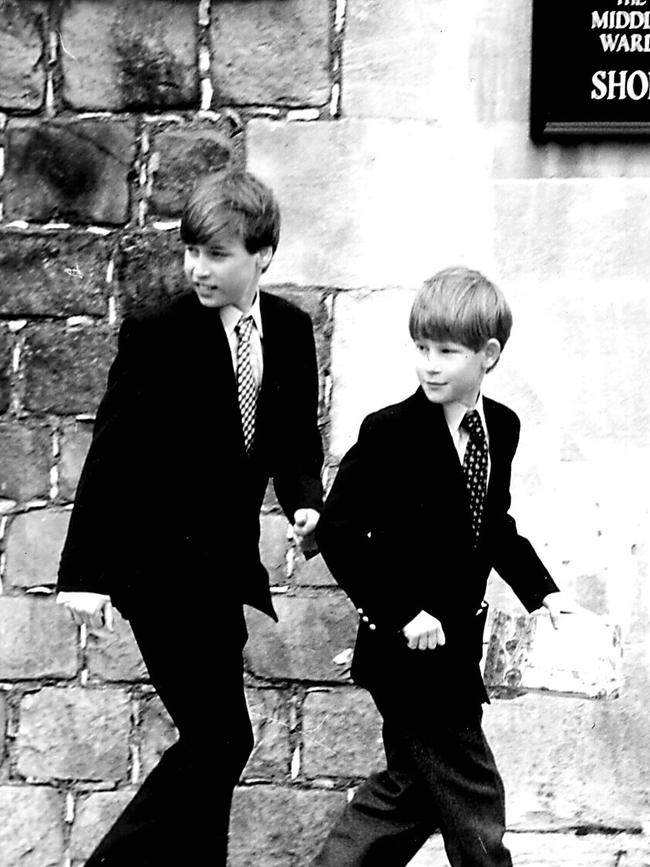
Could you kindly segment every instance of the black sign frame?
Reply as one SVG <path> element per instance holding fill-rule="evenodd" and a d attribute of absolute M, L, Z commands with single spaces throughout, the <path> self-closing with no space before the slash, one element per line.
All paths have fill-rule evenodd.
<path fill-rule="evenodd" d="M 533 0 L 530 130 L 531 138 L 536 141 L 569 138 L 650 138 L 650 0 Z"/>

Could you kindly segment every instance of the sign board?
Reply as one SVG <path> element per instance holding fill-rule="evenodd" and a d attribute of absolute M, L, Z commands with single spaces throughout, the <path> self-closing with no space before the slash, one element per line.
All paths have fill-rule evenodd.
<path fill-rule="evenodd" d="M 650 136 L 650 0 L 534 0 L 533 15 L 531 89 L 531 138 L 541 140 L 569 136 L 590 137 L 613 136 Z"/>

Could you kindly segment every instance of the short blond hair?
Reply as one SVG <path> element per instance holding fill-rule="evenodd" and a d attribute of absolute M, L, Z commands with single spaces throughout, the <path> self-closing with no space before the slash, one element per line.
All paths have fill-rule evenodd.
<path fill-rule="evenodd" d="M 501 291 L 481 273 L 464 267 L 452 267 L 440 271 L 426 281 L 416 295 L 409 317 L 409 329 L 411 337 L 414 341 L 426 338 L 432 340 L 458 343 L 476 352 L 485 346 L 488 340 L 495 338 L 503 349 L 510 335 L 512 324 L 511 310 Z"/>

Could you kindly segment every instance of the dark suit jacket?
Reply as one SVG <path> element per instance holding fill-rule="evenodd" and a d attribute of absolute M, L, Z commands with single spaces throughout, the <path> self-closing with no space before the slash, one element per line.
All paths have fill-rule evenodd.
<path fill-rule="evenodd" d="M 266 572 L 259 559 L 259 512 L 269 477 L 273 477 L 279 502 L 290 520 L 298 507 L 321 508 L 322 445 L 317 425 L 318 373 L 310 316 L 281 298 L 261 292 L 264 370 L 258 405 L 255 447 L 251 458 L 245 455 L 234 373 L 228 343 L 217 310 L 205 309 L 192 293 L 181 296 L 160 311 L 123 322 L 116 357 L 109 374 L 108 387 L 97 413 L 93 439 L 81 476 L 59 570 L 58 589 L 106 592 L 126 615 L 132 602 L 156 589 L 208 593 L 249 603 L 274 616 Z"/>
<path fill-rule="evenodd" d="M 473 548 L 467 490 L 462 470 L 441 406 L 430 403 L 420 389 L 408 399 L 367 416 L 361 427 L 358 441 L 344 457 L 323 511 L 317 532 L 321 553 L 338 582 L 362 612 L 352 671 L 355 680 L 397 707 L 415 706 L 424 687 L 426 698 L 419 711 L 446 703 L 479 703 L 487 698 L 479 671 L 486 609 L 482 604 L 488 576 L 492 567 L 508 582 L 529 611 L 538 608 L 546 594 L 557 589 L 529 542 L 518 534 L 513 518 L 509 515 L 511 464 L 519 440 L 519 418 L 503 404 L 484 398 L 484 411 L 489 434 L 491 467 L 479 548 Z M 428 651 L 409 650 L 400 629 L 423 609 L 441 620 L 446 635 L 447 645 Z"/>

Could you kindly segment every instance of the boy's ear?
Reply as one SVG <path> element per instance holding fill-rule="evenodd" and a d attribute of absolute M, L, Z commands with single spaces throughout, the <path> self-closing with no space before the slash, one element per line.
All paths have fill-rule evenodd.
<path fill-rule="evenodd" d="M 263 273 L 269 266 L 272 260 L 274 254 L 272 246 L 268 246 L 260 249 L 257 254 L 260 266 Z"/>
<path fill-rule="evenodd" d="M 490 338 L 485 345 L 483 349 L 483 366 L 486 373 L 496 365 L 501 353 L 501 346 L 499 341 L 495 338 Z"/>

